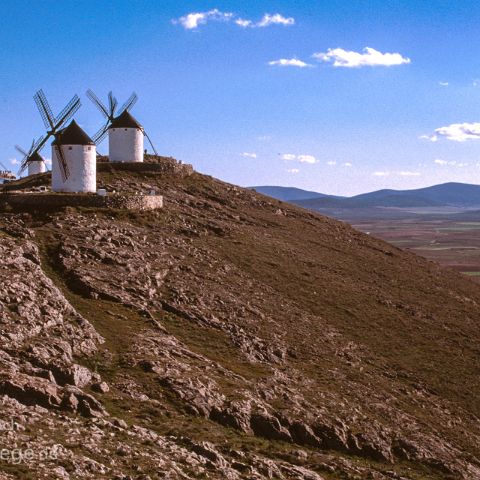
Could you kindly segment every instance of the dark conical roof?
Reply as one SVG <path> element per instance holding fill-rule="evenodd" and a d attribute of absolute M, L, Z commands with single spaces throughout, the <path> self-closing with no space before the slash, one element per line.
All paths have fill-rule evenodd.
<path fill-rule="evenodd" d="M 52 145 L 96 145 L 93 141 L 79 125 L 73 119 L 70 124 L 64 129 L 59 132 L 55 137 L 55 139 L 52 143 Z"/>
<path fill-rule="evenodd" d="M 114 118 L 109 128 L 134 128 L 143 129 L 140 123 L 125 109 L 118 117 Z"/>
<path fill-rule="evenodd" d="M 35 153 L 28 157 L 28 162 L 44 162 L 44 158 L 37 152 L 35 152 Z"/>

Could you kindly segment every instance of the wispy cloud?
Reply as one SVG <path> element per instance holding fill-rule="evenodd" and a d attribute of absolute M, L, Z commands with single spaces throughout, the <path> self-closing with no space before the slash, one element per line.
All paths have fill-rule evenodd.
<path fill-rule="evenodd" d="M 430 135 L 423 134 L 418 137 L 419 139 L 423 139 L 428 140 L 432 142 L 436 142 L 438 139 L 437 135 L 434 134 Z"/>
<path fill-rule="evenodd" d="M 244 152 L 240 155 L 246 158 L 256 159 L 257 158 L 257 154 L 253 152 Z"/>
<path fill-rule="evenodd" d="M 293 168 L 285 170 L 289 173 L 294 174 L 300 173 L 299 172 L 300 170 L 296 168 Z"/>
<path fill-rule="evenodd" d="M 327 165 L 332 166 L 334 166 L 338 163 L 335 161 L 327 161 Z"/>
<path fill-rule="evenodd" d="M 19 165 L 20 165 L 20 161 L 19 160 L 15 158 L 10 158 L 12 159 L 9 159 L 10 164 L 14 166 Z"/>
<path fill-rule="evenodd" d="M 422 136 L 422 138 L 427 138 L 432 141 L 436 141 L 438 137 L 442 137 L 452 141 L 463 142 L 467 140 L 480 138 L 480 123 L 459 123 L 453 124 L 435 129 L 434 134 L 429 136 Z"/>
<path fill-rule="evenodd" d="M 257 22 L 239 17 L 237 14 L 230 12 L 223 12 L 215 8 L 204 12 L 191 12 L 177 19 L 172 20 L 172 23 L 180 25 L 187 30 L 194 30 L 210 21 L 219 21 L 230 22 L 232 19 L 236 25 L 243 28 L 262 28 L 274 25 L 280 25 L 287 26 L 292 25 L 296 22 L 293 17 L 285 17 L 279 13 L 269 14 L 267 13 Z"/>
<path fill-rule="evenodd" d="M 318 161 L 313 155 L 309 155 L 305 154 L 299 155 L 287 153 L 288 154 L 279 154 L 281 159 L 287 161 L 297 161 L 301 163 L 305 163 L 312 164 L 318 163 Z"/>
<path fill-rule="evenodd" d="M 421 175 L 420 172 L 412 171 L 400 171 L 395 173 L 401 176 L 419 176 Z"/>
<path fill-rule="evenodd" d="M 449 82 L 443 81 L 439 81 L 438 84 L 440 86 L 446 87 L 449 86 Z"/>
<path fill-rule="evenodd" d="M 384 171 L 374 171 L 372 175 L 381 177 L 390 175 L 390 172 Z"/>
<path fill-rule="evenodd" d="M 464 162 L 459 162 L 455 160 L 451 161 L 446 160 L 442 159 L 435 159 L 434 162 L 434 164 L 441 166 L 454 166 L 459 167 L 461 168 L 469 165 L 468 163 Z"/>
<path fill-rule="evenodd" d="M 236 24 L 241 27 L 245 28 L 254 26 L 254 23 L 250 20 L 239 18 L 238 17 L 235 21 Z"/>
<path fill-rule="evenodd" d="M 206 24 L 209 20 L 216 21 L 228 21 L 233 18 L 234 14 L 230 12 L 222 12 L 217 9 L 213 9 L 205 12 L 195 12 L 189 13 L 173 21 L 173 23 L 177 23 L 184 27 L 185 29 L 190 30 L 198 28 L 199 25 Z"/>
<path fill-rule="evenodd" d="M 329 49 L 325 52 L 316 53 L 312 56 L 320 61 L 325 62 L 332 63 L 334 67 L 355 68 L 368 66 L 372 67 L 377 66 L 387 66 L 385 67 L 411 63 L 410 59 L 401 55 L 400 53 L 383 53 L 367 46 L 360 52 L 348 51 L 341 48 Z"/>
<path fill-rule="evenodd" d="M 306 163 L 313 164 L 318 163 L 318 161 L 314 156 L 310 155 L 299 155 L 298 154 L 297 159 L 300 163 Z"/>
<path fill-rule="evenodd" d="M 283 67 L 290 66 L 302 68 L 309 67 L 313 67 L 313 65 L 307 63 L 299 59 L 295 58 L 288 59 L 282 58 L 282 59 L 271 61 L 268 62 L 268 65 L 273 66 L 279 66 Z"/>
<path fill-rule="evenodd" d="M 293 25 L 295 22 L 294 18 L 290 17 L 287 18 L 278 13 L 273 14 L 265 14 L 262 18 L 256 25 L 258 27 L 266 27 L 272 25 L 282 25 L 286 26 Z"/>
<path fill-rule="evenodd" d="M 350 162 L 346 162 L 342 164 L 342 166 L 347 167 L 351 167 L 354 165 Z"/>

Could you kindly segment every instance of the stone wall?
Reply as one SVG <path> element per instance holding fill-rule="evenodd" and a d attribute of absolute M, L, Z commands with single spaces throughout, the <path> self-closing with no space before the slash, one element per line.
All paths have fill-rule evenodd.
<path fill-rule="evenodd" d="M 127 162 L 123 163 L 117 162 L 97 162 L 97 172 L 104 172 L 126 171 L 135 172 L 146 172 L 175 175 L 183 177 L 191 175 L 194 171 L 192 165 L 181 163 L 172 158 L 166 157 L 156 157 L 147 155 L 143 163 Z"/>
<path fill-rule="evenodd" d="M 14 209 L 34 209 L 39 210 L 66 207 L 86 207 L 107 208 L 124 209 L 142 211 L 158 209 L 163 207 L 163 195 L 143 195 L 109 194 L 106 196 L 101 196 L 94 194 L 41 193 L 5 193 L 0 196 L 0 207 L 4 207 L 8 205 Z"/>

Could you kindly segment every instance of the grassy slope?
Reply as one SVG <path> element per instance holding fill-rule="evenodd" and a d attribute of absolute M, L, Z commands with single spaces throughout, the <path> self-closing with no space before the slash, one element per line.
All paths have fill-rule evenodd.
<path fill-rule="evenodd" d="M 420 382 L 430 391 L 475 415 L 480 415 L 479 384 L 478 372 L 480 355 L 478 321 L 480 317 L 480 291 L 474 283 L 425 260 L 359 233 L 343 224 L 249 192 L 238 201 L 228 185 L 198 174 L 183 180 L 144 175 L 124 174 L 121 181 L 157 183 L 166 195 L 166 207 L 160 218 L 144 214 L 118 213 L 117 221 L 126 221 L 160 230 L 176 224 L 179 218 L 188 218 L 201 227 L 214 222 L 225 222 L 228 216 L 239 216 L 240 221 L 226 236 L 206 235 L 194 239 L 195 245 L 207 248 L 275 291 L 278 298 L 287 298 L 310 313 L 321 317 L 349 338 L 368 347 L 375 368 L 392 367 L 406 383 Z M 107 339 L 106 347 L 115 354 L 113 360 L 97 359 L 107 381 L 116 376 L 119 369 L 126 367 L 121 362 L 122 351 L 128 344 L 131 329 L 150 328 L 144 319 L 118 305 L 84 298 L 69 290 L 60 272 L 48 265 L 49 251 L 44 249 L 45 268 L 66 293 L 70 301 Z M 205 420 L 196 420 L 184 416 L 181 407 L 173 401 L 166 411 L 146 413 L 138 410 L 138 406 L 115 402 L 109 405 L 111 411 L 127 418 L 158 417 L 163 420 L 153 425 L 163 433 L 185 429 L 190 433 L 215 439 L 227 437 L 246 448 L 269 451 L 270 455 L 282 455 L 283 447 L 277 443 L 248 438 Z M 315 354 L 315 340 L 323 335 L 322 326 L 291 318 L 289 322 L 282 325 L 290 343 L 297 349 L 296 365 L 317 380 L 319 388 L 338 388 L 334 385 L 322 385 L 321 372 L 328 361 Z M 205 342 L 198 328 L 170 315 L 161 318 L 168 330 L 192 347 L 216 360 L 228 359 L 230 368 L 252 375 L 262 374 L 243 364 L 228 341 L 220 337 Z M 102 174 L 101 178 L 105 183 L 118 181 L 116 174 Z M 108 312 L 114 312 L 127 318 L 119 330 L 117 320 Z M 266 339 L 271 332 L 260 321 L 258 328 Z M 50 243 L 47 232 L 37 238 L 45 246 Z M 149 389 L 161 387 L 151 385 L 148 377 L 140 381 Z M 427 412 L 416 412 L 428 422 L 434 422 Z M 196 204 L 184 202 L 186 194 L 196 199 Z M 136 370 L 128 372 L 141 378 L 144 373 Z M 286 215 L 276 214 L 279 207 Z M 459 431 L 458 442 L 463 442 Z"/>

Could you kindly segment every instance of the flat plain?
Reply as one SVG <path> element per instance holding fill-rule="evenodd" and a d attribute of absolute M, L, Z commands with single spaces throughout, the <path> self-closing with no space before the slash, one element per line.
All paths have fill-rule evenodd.
<path fill-rule="evenodd" d="M 449 208 L 438 208 L 434 209 L 422 208 L 414 209 L 384 208 L 382 209 L 367 209 L 321 210 L 324 214 L 338 218 L 350 224 L 355 228 L 363 232 L 386 241 L 400 248 L 411 251 L 426 258 L 458 271 L 470 277 L 480 284 L 480 210 L 465 210 Z"/>

